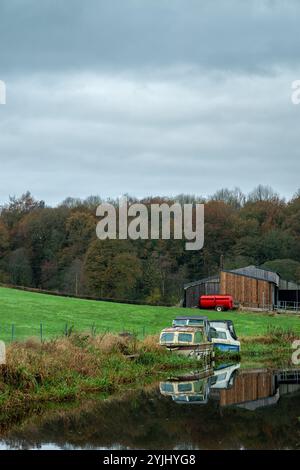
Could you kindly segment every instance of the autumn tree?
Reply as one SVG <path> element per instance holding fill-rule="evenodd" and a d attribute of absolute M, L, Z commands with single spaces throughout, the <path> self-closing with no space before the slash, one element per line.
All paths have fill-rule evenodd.
<path fill-rule="evenodd" d="M 91 243 L 87 251 L 84 268 L 86 283 L 89 290 L 92 294 L 101 297 L 106 297 L 117 296 L 119 299 L 121 294 L 128 296 L 134 287 L 141 272 L 140 262 L 134 253 L 130 241 L 124 240 L 97 240 Z"/>
<path fill-rule="evenodd" d="M 10 278 L 10 282 L 15 285 L 26 286 L 30 286 L 32 281 L 32 272 L 31 268 L 30 261 L 27 251 L 23 248 L 19 248 L 10 254 L 9 259 L 8 267 Z"/>

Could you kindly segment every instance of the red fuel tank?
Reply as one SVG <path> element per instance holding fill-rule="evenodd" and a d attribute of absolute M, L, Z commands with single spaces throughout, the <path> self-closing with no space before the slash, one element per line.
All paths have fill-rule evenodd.
<path fill-rule="evenodd" d="M 199 297 L 199 308 L 206 309 L 214 309 L 218 311 L 229 310 L 233 309 L 233 297 L 229 295 L 203 295 Z"/>

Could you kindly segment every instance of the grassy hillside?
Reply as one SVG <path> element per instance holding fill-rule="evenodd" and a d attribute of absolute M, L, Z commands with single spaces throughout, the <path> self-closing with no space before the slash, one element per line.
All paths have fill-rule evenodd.
<path fill-rule="evenodd" d="M 94 324 L 97 333 L 108 331 L 113 332 L 128 331 L 135 332 L 140 336 L 157 333 L 163 328 L 171 324 L 172 319 L 179 314 L 199 314 L 199 310 L 189 309 L 132 305 L 93 301 L 61 297 L 27 292 L 4 288 L 0 288 L 0 339 L 7 341 L 11 340 L 12 334 L 12 323 L 14 327 L 14 339 L 22 339 L 40 335 L 40 324 L 43 324 L 43 337 L 48 338 L 61 335 L 67 323 L 69 327 L 73 325 L 76 331 L 91 331 Z M 270 325 L 281 327 L 286 329 L 290 328 L 300 334 L 300 318 L 295 316 L 229 312 L 219 314 L 213 311 L 201 311 L 201 314 L 207 314 L 210 319 L 221 317 L 234 320 L 238 335 L 251 336 L 265 334 Z"/>

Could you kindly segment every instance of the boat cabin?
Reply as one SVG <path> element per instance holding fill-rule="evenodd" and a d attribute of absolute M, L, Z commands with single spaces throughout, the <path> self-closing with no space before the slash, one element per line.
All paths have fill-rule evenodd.
<path fill-rule="evenodd" d="M 216 348 L 222 351 L 234 352 L 239 353 L 240 351 L 240 342 L 237 337 L 234 327 L 233 322 L 229 320 L 218 320 L 214 321 L 210 321 L 210 325 L 215 331 L 211 338 L 215 348 Z"/>
<path fill-rule="evenodd" d="M 231 336 L 233 340 L 238 340 L 237 334 L 236 334 L 233 322 L 230 320 L 213 320 L 209 321 L 210 326 L 216 329 L 220 328 L 224 329 L 229 330 Z"/>
<path fill-rule="evenodd" d="M 187 326 L 192 327 L 203 327 L 205 330 L 209 341 L 210 341 L 212 336 L 214 336 L 214 333 L 207 316 L 178 316 L 173 320 L 172 325 L 174 327 L 183 327 Z"/>
<path fill-rule="evenodd" d="M 211 356 L 213 351 L 213 344 L 209 340 L 205 327 L 191 327 L 187 326 L 185 327 L 171 327 L 163 329 L 160 335 L 160 345 L 165 346 L 167 349 L 172 350 L 185 355 L 192 356 L 194 355 L 198 358 L 205 356 Z"/>
<path fill-rule="evenodd" d="M 196 346 L 208 341 L 205 329 L 204 328 L 184 327 L 169 327 L 171 328 L 166 328 L 161 332 L 160 339 L 160 344 L 167 345 L 175 345 L 173 346 L 182 345 L 191 345 Z"/>

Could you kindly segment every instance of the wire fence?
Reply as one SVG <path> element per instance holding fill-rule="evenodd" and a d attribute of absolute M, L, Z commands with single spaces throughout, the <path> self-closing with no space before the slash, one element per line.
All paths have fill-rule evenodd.
<path fill-rule="evenodd" d="M 0 340 L 10 343 L 17 341 L 24 341 L 33 338 L 38 340 L 41 342 L 61 337 L 68 337 L 74 334 L 85 334 L 94 337 L 98 335 L 114 334 L 118 335 L 130 335 L 142 340 L 148 335 L 153 333 L 144 326 L 137 328 L 125 328 L 125 326 L 120 328 L 115 328 L 99 326 L 94 323 L 87 326 L 76 327 L 76 324 L 67 322 L 62 325 L 58 326 L 49 325 L 44 323 L 41 323 L 35 326 L 29 326 L 19 325 L 15 323 L 7 324 L 0 324 Z"/>
<path fill-rule="evenodd" d="M 287 313 L 291 313 L 300 314 L 300 302 L 286 301 L 278 301 L 277 305 L 271 304 L 246 303 L 246 302 L 239 306 L 240 311 L 241 310 L 245 310 L 249 309 L 251 311 L 256 312 L 254 311 L 261 312 L 270 312 Z"/>

